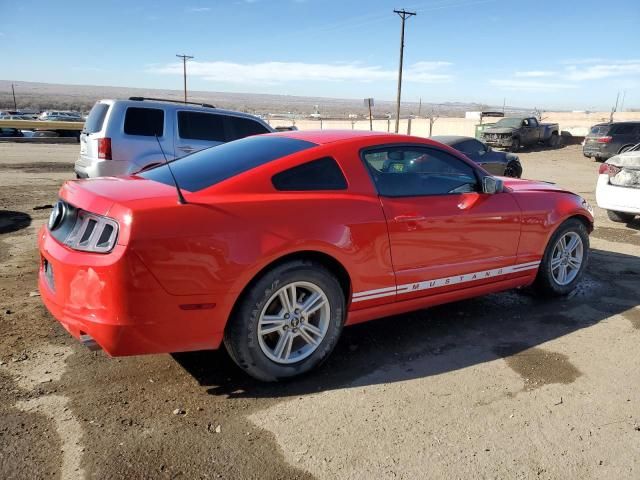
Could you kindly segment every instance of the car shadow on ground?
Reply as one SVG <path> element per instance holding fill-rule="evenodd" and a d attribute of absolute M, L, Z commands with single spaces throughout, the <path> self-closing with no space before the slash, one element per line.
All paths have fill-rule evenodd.
<path fill-rule="evenodd" d="M 28 214 L 23 212 L 3 210 L 0 210 L 0 234 L 11 233 L 28 227 L 31 225 L 32 217 Z"/>
<path fill-rule="evenodd" d="M 540 299 L 529 289 L 521 289 L 458 302 L 346 328 L 336 349 L 323 366 L 303 377 L 280 383 L 262 383 L 252 379 L 235 366 L 224 350 L 173 354 L 174 359 L 212 395 L 224 395 L 231 398 L 240 397 L 264 398 L 293 396 L 350 387 L 391 383 L 441 374 L 515 355 L 553 340 L 594 325 L 611 316 L 622 313 L 640 304 L 640 299 L 631 285 L 640 280 L 640 257 L 593 249 L 588 273 L 571 297 L 556 299 Z M 603 291 L 611 292 L 609 297 L 603 295 Z"/>

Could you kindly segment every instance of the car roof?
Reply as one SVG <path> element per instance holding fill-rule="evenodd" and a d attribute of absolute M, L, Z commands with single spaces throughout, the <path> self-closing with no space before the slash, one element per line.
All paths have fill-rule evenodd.
<path fill-rule="evenodd" d="M 180 103 L 181 102 L 167 102 L 159 100 L 140 100 L 118 99 L 102 99 L 97 101 L 100 103 L 105 103 L 113 105 L 117 104 L 135 107 L 146 108 L 158 108 L 160 107 L 167 110 L 189 110 L 201 112 L 208 112 L 218 114 L 229 115 L 254 119 L 260 119 L 254 115 L 247 113 L 238 111 L 222 109 L 211 106 L 204 106 Z"/>
<path fill-rule="evenodd" d="M 474 138 L 466 136 L 446 135 L 440 135 L 436 136 L 429 137 L 433 140 L 447 145 L 453 145 L 464 141 L 473 140 L 478 140 Z"/>
<path fill-rule="evenodd" d="M 285 131 L 271 134 L 275 136 L 280 136 L 307 141 L 319 145 L 368 137 L 386 137 L 397 140 L 414 138 L 404 135 L 400 135 L 384 132 L 349 130 L 309 130 L 301 131 Z"/>

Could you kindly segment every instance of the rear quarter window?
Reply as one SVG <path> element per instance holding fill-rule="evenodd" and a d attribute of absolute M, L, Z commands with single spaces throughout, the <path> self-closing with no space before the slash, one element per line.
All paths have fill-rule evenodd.
<path fill-rule="evenodd" d="M 228 119 L 230 126 L 232 140 L 243 138 L 254 135 L 269 133 L 271 132 L 260 123 L 254 120 L 247 118 L 229 116 Z"/>
<path fill-rule="evenodd" d="M 134 107 L 130 107 L 126 109 L 124 124 L 124 133 L 128 135 L 149 136 L 163 136 L 164 128 L 164 111 L 160 109 Z"/>
<path fill-rule="evenodd" d="M 345 190 L 347 187 L 347 182 L 336 160 L 330 157 L 325 157 L 320 159 L 314 160 L 291 168 L 277 174 L 272 177 L 272 182 L 275 188 L 280 191 L 312 191 L 335 190 Z"/>

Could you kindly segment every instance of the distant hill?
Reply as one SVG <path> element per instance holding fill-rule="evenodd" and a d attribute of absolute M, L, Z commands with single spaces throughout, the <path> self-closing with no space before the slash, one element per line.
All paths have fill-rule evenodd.
<path fill-rule="evenodd" d="M 183 95 L 182 90 L 153 89 L 84 85 L 67 85 L 5 80 L 0 80 L 0 109 L 13 108 L 13 101 L 10 84 L 15 83 L 18 108 L 31 108 L 39 110 L 54 109 L 88 111 L 97 100 L 105 98 L 127 98 L 131 96 L 154 97 L 181 100 Z M 314 112 L 314 106 L 318 104 L 320 115 L 329 118 L 344 118 L 351 114 L 368 115 L 362 99 L 347 99 L 248 93 L 189 91 L 189 101 L 209 103 L 219 107 L 259 114 L 287 114 L 297 116 L 306 116 Z M 440 104 L 422 104 L 420 109 L 418 102 L 402 102 L 401 116 L 416 115 L 426 115 L 432 110 L 442 117 L 461 117 L 467 111 L 488 110 L 503 110 L 499 107 L 471 103 L 451 102 Z M 379 117 L 395 111 L 394 101 L 375 101 L 374 116 Z M 507 113 L 519 113 L 531 111 L 530 109 L 507 107 Z"/>

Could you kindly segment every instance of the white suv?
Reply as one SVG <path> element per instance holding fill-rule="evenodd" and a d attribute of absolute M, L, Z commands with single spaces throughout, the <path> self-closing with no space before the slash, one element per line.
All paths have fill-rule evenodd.
<path fill-rule="evenodd" d="M 640 143 L 626 151 L 611 158 L 600 166 L 596 190 L 596 199 L 599 207 L 607 210 L 609 218 L 613 221 L 627 223 L 631 222 L 635 216 L 640 215 Z"/>
<path fill-rule="evenodd" d="M 78 178 L 125 175 L 136 173 L 144 168 L 171 160 L 208 147 L 253 135 L 274 132 L 272 128 L 259 118 L 243 113 L 218 109 L 210 105 L 178 102 L 167 100 L 132 97 L 127 100 L 100 100 L 92 108 L 80 137 L 80 154 L 74 168 Z"/>

